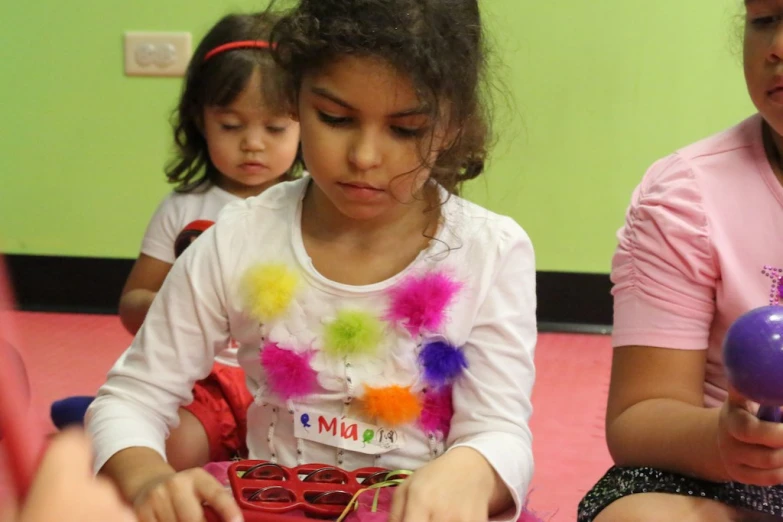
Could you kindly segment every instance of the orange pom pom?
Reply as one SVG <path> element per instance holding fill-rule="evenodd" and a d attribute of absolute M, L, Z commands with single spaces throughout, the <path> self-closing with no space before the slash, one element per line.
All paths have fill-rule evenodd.
<path fill-rule="evenodd" d="M 393 426 L 412 422 L 418 418 L 422 410 L 420 399 L 410 391 L 410 387 L 403 387 L 395 385 L 383 388 L 374 388 L 367 386 L 364 398 L 364 409 L 367 415 L 377 418 L 386 424 Z"/>

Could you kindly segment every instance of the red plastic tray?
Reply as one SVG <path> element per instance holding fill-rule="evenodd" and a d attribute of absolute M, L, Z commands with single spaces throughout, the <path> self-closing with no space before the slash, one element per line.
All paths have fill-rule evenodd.
<path fill-rule="evenodd" d="M 388 470 L 382 468 L 370 467 L 349 471 L 333 466 L 315 463 L 289 468 L 263 461 L 246 461 L 233 462 L 228 471 L 230 485 L 235 498 L 247 522 L 271 522 L 283 520 L 287 522 L 311 522 L 315 519 L 336 520 L 343 512 L 353 496 L 362 488 L 385 480 Z M 220 517 L 207 508 L 206 518 L 210 522 L 220 522 Z"/>

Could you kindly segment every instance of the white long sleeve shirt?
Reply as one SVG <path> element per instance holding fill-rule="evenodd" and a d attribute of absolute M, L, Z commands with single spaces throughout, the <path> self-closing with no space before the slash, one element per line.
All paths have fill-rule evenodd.
<path fill-rule="evenodd" d="M 179 234 L 194 221 L 201 220 L 215 221 L 220 212 L 227 204 L 243 200 L 238 196 L 234 195 L 215 185 L 209 184 L 193 191 L 185 193 L 172 192 L 161 202 L 152 217 L 146 229 L 141 245 L 140 253 L 173 265 L 175 261 L 175 243 Z M 230 342 L 228 347 L 216 357 L 216 361 L 222 364 L 230 366 L 237 366 L 237 351 Z"/>
<path fill-rule="evenodd" d="M 536 338 L 534 253 L 528 236 L 512 219 L 500 216 L 458 197 L 450 197 L 442 207 L 443 219 L 437 235 L 411 265 L 390 280 L 366 286 L 352 286 L 331 281 L 316 271 L 305 249 L 300 228 L 302 199 L 310 178 L 275 186 L 260 196 L 228 205 L 219 219 L 174 265 L 132 345 L 115 364 L 88 413 L 87 425 L 96 447 L 96 469 L 100 469 L 113 454 L 130 447 L 149 447 L 164 456 L 167 431 L 177 423 L 177 407 L 190 401 L 193 382 L 208 375 L 214 360 L 231 336 L 239 343 L 238 358 L 255 401 L 248 411 L 248 446 L 250 459 L 272 460 L 286 466 L 317 462 L 353 469 L 368 466 L 415 470 L 447 450 L 461 445 L 476 449 L 488 460 L 511 491 L 517 507 L 496 520 L 517 520 L 533 471 L 530 398 L 535 376 L 533 357 Z M 364 404 L 370 391 L 398 385 L 420 399 L 429 387 L 419 354 L 425 345 L 433 341 L 445 342 L 463 352 L 468 367 L 451 381 L 453 412 L 446 431 L 426 431 L 416 419 L 394 425 L 368 414 Z M 396 289 L 435 274 L 460 287 L 437 320 L 412 329 L 413 322 L 390 318 Z M 270 345 L 297 355 L 318 375 L 316 384 L 305 396 L 281 397 L 269 367 L 261 364 L 261 352 Z M 246 272 L 268 267 L 291 274 L 295 281 L 290 298 L 273 299 L 277 313 L 260 319 L 247 298 Z M 336 356 L 330 332 L 346 313 L 363 314 L 381 333 L 360 337 L 374 346 Z M 366 436 L 393 433 L 385 445 Z M 285 295 L 272 281 L 269 293 Z"/>

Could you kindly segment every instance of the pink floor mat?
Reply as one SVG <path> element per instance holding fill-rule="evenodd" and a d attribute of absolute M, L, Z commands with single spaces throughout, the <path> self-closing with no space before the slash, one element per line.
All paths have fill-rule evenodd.
<path fill-rule="evenodd" d="M 530 505 L 543 519 L 553 522 L 573 522 L 576 517 L 576 506 L 583 495 L 611 464 L 604 440 L 603 423 L 611 357 L 609 338 L 604 336 L 565 334 L 541 334 L 536 355 L 538 377 L 533 398 L 535 411 L 532 423 L 536 469 Z M 40 420 L 51 430 L 55 430 L 48 418 L 49 405 L 54 400 L 71 395 L 92 395 L 104 379 L 106 372 L 131 340 L 116 316 L 111 316 L 18 312 L 18 326 L 24 347 L 22 352 L 33 389 L 33 405 L 40 413 Z"/>

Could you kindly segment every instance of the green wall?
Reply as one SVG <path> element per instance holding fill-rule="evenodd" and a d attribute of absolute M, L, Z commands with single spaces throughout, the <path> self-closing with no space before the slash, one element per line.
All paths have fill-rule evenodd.
<path fill-rule="evenodd" d="M 687 143 L 730 125 L 752 112 L 742 81 L 737 26 L 739 0 L 561 1 L 482 0 L 497 52 L 505 66 L 496 70 L 511 96 L 498 104 L 500 141 L 485 179 L 471 186 L 468 196 L 516 219 L 528 230 L 536 246 L 539 269 L 607 273 L 615 239 L 631 191 L 651 162 Z M 170 151 L 168 117 L 177 97 L 180 79 L 128 78 L 122 72 L 122 33 L 126 30 L 188 30 L 196 42 L 222 13 L 237 9 L 249 10 L 261 5 L 259 1 L 171 0 L 136 0 L 125 2 L 98 0 L 6 2 L 0 14 L 0 108 L 0 234 L 4 251 L 11 253 L 135 258 L 146 223 L 160 199 L 168 192 L 161 169 Z"/>

